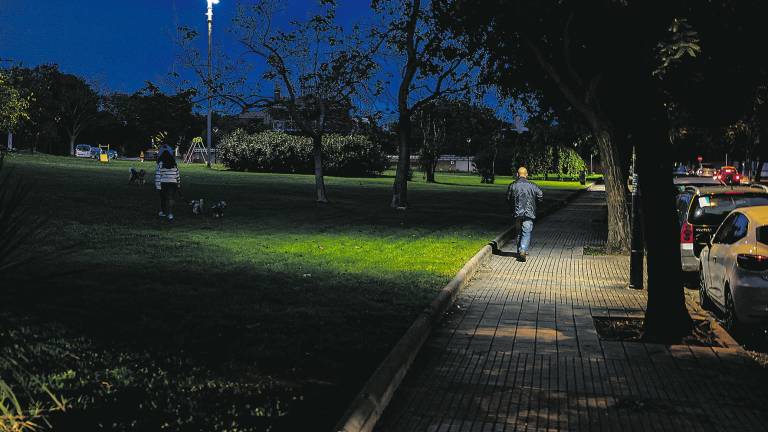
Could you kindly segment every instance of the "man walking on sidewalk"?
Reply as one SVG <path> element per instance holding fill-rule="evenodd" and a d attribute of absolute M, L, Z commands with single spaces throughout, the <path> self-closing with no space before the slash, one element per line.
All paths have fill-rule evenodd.
<path fill-rule="evenodd" d="M 517 231 L 518 239 L 518 260 L 522 262 L 526 261 L 532 233 L 534 221 L 536 217 L 536 208 L 537 202 L 543 201 L 543 192 L 538 186 L 528 180 L 528 170 L 524 167 L 518 168 L 518 180 L 510 184 L 508 188 L 506 198 L 512 209 L 513 209 Z"/>

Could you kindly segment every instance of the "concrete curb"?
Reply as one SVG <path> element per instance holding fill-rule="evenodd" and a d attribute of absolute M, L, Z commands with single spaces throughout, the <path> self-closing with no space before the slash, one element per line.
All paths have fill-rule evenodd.
<path fill-rule="evenodd" d="M 484 261 L 491 255 L 499 250 L 515 231 L 514 227 L 510 227 L 483 247 L 469 260 L 449 283 L 440 291 L 435 299 L 422 311 L 367 381 L 334 429 L 335 432 L 371 432 L 383 413 L 435 325 L 439 323 L 445 313 L 453 304 L 460 290 L 467 285 Z M 546 209 L 538 219 L 542 219 L 568 203 L 593 185 L 588 185 L 588 187 L 574 191 L 562 200 Z"/>
<path fill-rule="evenodd" d="M 698 300 L 692 299 L 695 305 L 689 305 L 686 298 L 686 306 L 692 319 L 696 320 L 696 319 L 708 321 L 710 324 L 710 328 L 715 335 L 717 339 L 723 346 L 723 348 L 730 349 L 740 352 L 746 355 L 746 350 L 727 332 L 718 319 L 714 316 L 712 312 L 701 309 L 699 305 L 695 303 Z M 686 297 L 689 295 L 686 291 Z M 692 295 L 697 296 L 697 294 Z"/>
<path fill-rule="evenodd" d="M 747 355 L 746 351 L 725 329 L 718 320 L 712 317 L 707 317 L 710 321 L 710 327 L 713 331 L 717 337 L 724 346 L 723 348 L 732 349 L 745 355 Z"/>
<path fill-rule="evenodd" d="M 460 290 L 469 282 L 483 262 L 514 232 L 514 228 L 510 228 L 479 250 L 463 267 L 457 274 L 438 294 L 428 307 L 423 310 L 368 380 L 361 391 L 352 402 L 343 417 L 334 430 L 338 432 L 367 432 L 372 431 L 413 362 L 435 325 L 439 323 L 445 313 L 454 302 Z"/>

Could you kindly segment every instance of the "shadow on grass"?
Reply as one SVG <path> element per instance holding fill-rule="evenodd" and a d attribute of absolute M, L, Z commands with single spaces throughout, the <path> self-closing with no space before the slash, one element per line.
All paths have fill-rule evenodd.
<path fill-rule="evenodd" d="M 434 292 L 414 289 L 414 281 L 436 281 L 442 277 L 420 271 L 409 274 L 346 274 L 316 263 L 305 267 L 303 275 L 290 271 L 258 270 L 244 263 L 234 264 L 230 251 L 220 248 L 202 255 L 220 257 L 207 265 L 194 256 L 182 272 L 173 263 L 156 265 L 137 273 L 132 265 L 91 269 L 85 274 L 69 276 L 42 283 L 22 277 L 9 281 L 12 289 L 3 292 L 0 303 L 9 323 L 25 322 L 24 328 L 40 328 L 58 322 L 66 331 L 53 337 L 33 330 L 29 336 L 55 345 L 57 361 L 46 361 L 38 350 L 30 356 L 42 376 L 53 376 L 72 370 L 91 384 L 76 386 L 77 392 L 66 393 L 68 381 L 60 388 L 68 395 L 89 400 L 88 405 L 72 410 L 72 417 L 59 416 L 61 426 L 77 423 L 83 426 L 115 416 L 114 421 L 129 421 L 133 414 L 147 430 L 157 430 L 173 413 L 200 410 L 211 418 L 220 418 L 229 404 L 236 407 L 246 425 L 245 394 L 262 385 L 264 393 L 250 401 L 253 408 L 263 399 L 262 413 L 272 413 L 273 418 L 260 418 L 258 430 L 265 424 L 281 430 L 329 430 L 357 390 Z M 121 385 L 116 381 L 107 395 L 99 385 L 110 369 L 132 377 Z M 206 381 L 219 390 L 218 403 L 208 404 L 210 391 L 188 391 Z M 146 374 L 147 369 L 174 377 L 189 377 L 177 385 Z M 205 416 L 195 417 L 195 427 L 214 431 Z M 160 401 L 153 391 L 165 395 Z"/>

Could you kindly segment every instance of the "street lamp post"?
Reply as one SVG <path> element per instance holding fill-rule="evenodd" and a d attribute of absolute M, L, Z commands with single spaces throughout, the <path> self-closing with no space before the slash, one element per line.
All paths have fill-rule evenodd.
<path fill-rule="evenodd" d="M 467 154 L 466 159 L 467 171 L 465 172 L 470 173 L 471 171 L 470 164 L 471 144 L 472 138 L 470 137 L 466 139 L 467 147 Z"/>
<path fill-rule="evenodd" d="M 640 218 L 640 202 L 639 179 L 637 171 L 635 150 L 633 146 L 632 155 L 632 189 L 631 193 L 632 199 L 631 206 L 632 210 L 631 225 L 631 245 L 630 268 L 630 280 L 629 287 L 635 289 L 642 289 L 644 284 L 643 281 L 643 273 L 644 251 L 642 235 L 642 230 Z"/>
<path fill-rule="evenodd" d="M 211 93 L 212 89 L 212 42 L 213 5 L 219 3 L 219 0 L 207 0 L 207 11 L 208 37 L 208 56 L 207 60 L 208 72 L 208 99 L 207 122 L 207 167 L 211 168 L 211 151 L 212 133 L 211 129 L 212 119 L 212 97 Z"/>

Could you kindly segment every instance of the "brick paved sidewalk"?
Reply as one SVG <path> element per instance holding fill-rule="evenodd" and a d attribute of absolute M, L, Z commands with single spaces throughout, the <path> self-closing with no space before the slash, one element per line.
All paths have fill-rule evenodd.
<path fill-rule="evenodd" d="M 599 339 L 592 317 L 642 317 L 646 302 L 646 292 L 627 289 L 628 257 L 584 255 L 584 246 L 603 241 L 606 213 L 604 192 L 586 192 L 567 207 L 542 220 L 534 229 L 533 245 L 528 263 L 520 263 L 505 254 L 494 256 L 459 297 L 457 307 L 425 345 L 417 361 L 376 428 L 380 431 L 519 431 L 538 430 L 737 431 L 768 430 L 768 390 L 765 373 L 737 350 L 679 345 L 669 346 L 631 342 L 610 342 Z"/>

